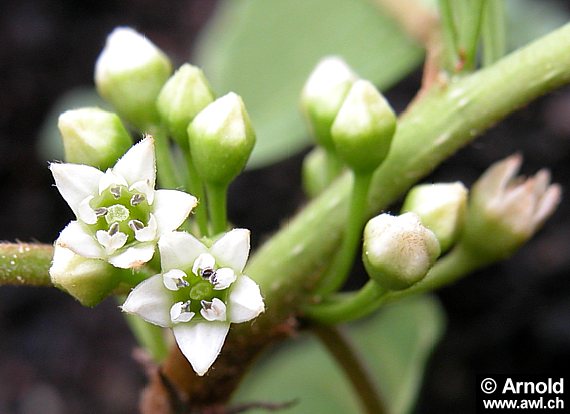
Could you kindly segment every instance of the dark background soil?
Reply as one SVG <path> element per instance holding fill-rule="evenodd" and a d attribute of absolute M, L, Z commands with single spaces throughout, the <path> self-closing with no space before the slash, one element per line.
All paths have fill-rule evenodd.
<path fill-rule="evenodd" d="M 133 0 L 124 1 L 4 0 L 0 6 L 0 185 L 3 200 L 0 204 L 0 240 L 52 242 L 70 218 L 70 212 L 53 187 L 47 164 L 36 152 L 38 130 L 59 94 L 74 87 L 92 84 L 93 64 L 108 34 L 116 25 L 129 25 L 140 29 L 180 64 L 185 60 L 196 34 L 213 10 L 215 2 L 206 0 L 169 1 Z M 570 226 L 568 196 L 540 234 L 511 259 L 437 292 L 448 314 L 448 330 L 431 361 L 417 409 L 417 413 L 469 413 L 475 411 L 476 375 L 488 373 L 567 374 L 561 368 L 569 363 L 570 335 Z M 131 357 L 134 344 L 113 301 L 107 300 L 94 311 L 84 308 L 55 289 L 1 287 L 0 292 L 0 413 L 135 413 L 138 391 L 144 384 L 144 373 Z M 438 181 L 462 180 L 470 185 L 489 164 L 518 150 L 525 155 L 524 173 L 533 173 L 542 166 L 550 166 L 555 180 L 566 188 L 570 181 L 570 88 L 564 88 L 525 107 L 444 164 L 429 180 Z M 230 196 L 230 216 L 236 224 L 253 229 L 256 244 L 274 230 L 303 203 L 299 173 L 302 155 L 269 168 L 245 173 L 233 186 Z M 386 95 L 400 111 L 417 91 L 420 73 L 414 73 Z"/>

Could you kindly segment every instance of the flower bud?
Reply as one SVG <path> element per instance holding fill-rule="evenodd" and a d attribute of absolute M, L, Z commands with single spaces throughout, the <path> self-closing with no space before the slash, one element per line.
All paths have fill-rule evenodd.
<path fill-rule="evenodd" d="M 550 175 L 548 171 L 544 170 L 539 171 L 536 175 L 525 180 L 521 177 L 515 177 L 522 162 L 522 157 L 518 155 L 513 155 L 491 166 L 473 186 L 467 212 L 467 218 L 461 240 L 465 247 L 482 260 L 495 261 L 509 256 L 535 233 L 558 206 L 561 196 L 561 189 L 559 185 L 550 184 Z"/>
<path fill-rule="evenodd" d="M 435 261 L 440 254 L 440 249 L 438 241 L 434 233 L 422 225 L 418 216 L 413 213 L 406 213 L 399 216 L 392 216 L 388 214 L 382 214 L 371 219 L 367 224 L 364 231 L 363 260 L 366 269 L 370 277 L 383 287 L 392 290 L 399 290 L 407 288 L 424 278 Z"/>
<path fill-rule="evenodd" d="M 341 58 L 335 57 L 327 57 L 320 61 L 309 77 L 303 89 L 301 97 L 301 103 L 302 109 L 312 129 L 318 143 L 325 148 L 332 151 L 334 147 L 330 133 L 330 129 L 343 101 L 349 90 L 352 84 L 356 81 L 357 77 L 347 64 Z"/>
<path fill-rule="evenodd" d="M 105 170 L 115 164 L 118 158 L 126 152 L 132 145 L 132 139 L 117 114 L 93 107 L 66 111 L 60 115 L 58 121 L 58 127 L 63 139 L 66 162 L 89 165 Z"/>
<path fill-rule="evenodd" d="M 436 236 L 439 242 L 442 252 L 447 251 L 454 243 L 463 225 L 466 208 L 468 191 L 464 185 L 458 181 L 454 183 L 448 183 L 428 184 L 415 186 L 408 194 L 402 208 L 402 212 L 412 212 L 418 215 L 423 225 L 432 231 Z"/>
<path fill-rule="evenodd" d="M 255 134 L 251 125 L 250 120 L 241 97 L 232 92 L 214 101 L 198 114 L 188 127 L 188 133 L 191 153 L 195 168 L 204 182 L 217 185 L 227 185 L 242 171 L 246 164 L 255 143 Z"/>
<path fill-rule="evenodd" d="M 156 107 L 156 99 L 162 87 L 171 73 L 171 64 L 166 55 L 147 39 L 131 28 L 118 27 L 108 37 L 105 47 L 96 62 L 95 75 L 95 81 L 97 89 L 100 95 L 114 106 L 119 114 L 139 129 L 146 129 L 159 122 L 159 116 Z"/>
<path fill-rule="evenodd" d="M 120 280 L 117 276 L 118 270 L 103 260 L 85 258 L 67 249 L 56 244 L 54 248 L 54 253 L 52 265 L 49 272 L 52 281 L 54 285 L 66 291 L 80 302 L 83 306 L 94 306 L 106 298 L 111 291 L 119 284 Z"/>
<path fill-rule="evenodd" d="M 315 147 L 304 159 L 302 167 L 302 177 L 304 190 L 309 197 L 314 198 L 327 188 L 334 179 L 339 175 L 342 170 L 343 166 L 342 162 L 332 154 L 327 153 L 322 147 Z"/>
<path fill-rule="evenodd" d="M 359 80 L 353 84 L 336 117 L 332 126 L 331 133 L 338 156 L 346 162 L 350 168 L 357 172 L 373 172 L 387 156 L 396 127 L 396 117 L 392 109 L 385 99 L 369 81 Z"/>
<path fill-rule="evenodd" d="M 189 64 L 183 64 L 166 83 L 159 94 L 157 102 L 157 107 L 163 123 L 168 126 L 170 132 L 179 145 L 183 148 L 188 148 L 188 143 L 187 128 L 190 123 L 198 113 L 214 100 L 214 95 L 206 78 L 201 69 Z"/>

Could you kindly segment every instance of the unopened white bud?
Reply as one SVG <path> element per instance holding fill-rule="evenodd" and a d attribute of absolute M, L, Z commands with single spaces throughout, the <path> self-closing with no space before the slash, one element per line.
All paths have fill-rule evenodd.
<path fill-rule="evenodd" d="M 455 242 L 464 222 L 467 200 L 468 190 L 463 184 L 459 182 L 449 183 L 426 184 L 415 186 L 408 194 L 402 208 L 402 212 L 412 212 L 418 215 L 423 225 L 430 229 L 436 236 L 440 244 L 442 252 L 447 251 Z"/>
<path fill-rule="evenodd" d="M 371 219 L 367 224 L 364 231 L 363 260 L 369 276 L 385 289 L 398 290 L 407 288 L 424 278 L 440 253 L 439 243 L 435 235 L 428 229 L 422 225 L 418 216 L 413 213 L 406 213 L 399 216 L 392 216 L 388 214 L 382 214 Z"/>
<path fill-rule="evenodd" d="M 330 150 L 334 149 L 330 133 L 330 129 L 337 114 L 352 84 L 356 81 L 357 77 L 348 65 L 340 57 L 330 56 L 321 60 L 310 75 L 304 86 L 301 97 L 301 105 L 304 113 L 314 133 L 318 143 L 322 146 Z"/>
<path fill-rule="evenodd" d="M 97 89 L 100 95 L 114 106 L 119 114 L 139 129 L 145 129 L 159 122 L 159 116 L 156 107 L 156 99 L 161 89 L 171 73 L 171 63 L 166 55 L 145 37 L 128 27 L 118 27 L 108 36 L 106 44 L 96 63 L 95 72 L 95 81 Z"/>

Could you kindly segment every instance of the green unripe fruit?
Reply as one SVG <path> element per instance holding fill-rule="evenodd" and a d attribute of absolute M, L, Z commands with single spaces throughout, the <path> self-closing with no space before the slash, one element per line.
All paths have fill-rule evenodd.
<path fill-rule="evenodd" d="M 188 133 L 191 155 L 196 170 L 204 182 L 218 186 L 228 185 L 244 168 L 255 144 L 255 134 L 241 97 L 231 92 L 211 103 L 199 113 L 188 127 Z"/>
<path fill-rule="evenodd" d="M 162 121 L 168 128 L 173 137 L 181 147 L 187 149 L 188 145 L 187 127 L 198 113 L 214 100 L 214 95 L 208 82 L 201 69 L 189 64 L 183 64 L 166 83 L 159 94 L 157 102 L 157 106 Z"/>
<path fill-rule="evenodd" d="M 355 172 L 369 173 L 375 170 L 387 156 L 396 128 L 396 117 L 391 107 L 384 98 L 368 80 L 358 80 L 353 84 L 340 109 L 332 126 L 331 133 L 337 154 Z"/>
<path fill-rule="evenodd" d="M 60 115 L 58 121 L 58 127 L 63 139 L 66 162 L 89 165 L 105 170 L 115 164 L 118 158 L 124 154 L 132 145 L 132 139 L 119 118 L 116 114 L 97 108 L 83 108 L 67 111 Z"/>

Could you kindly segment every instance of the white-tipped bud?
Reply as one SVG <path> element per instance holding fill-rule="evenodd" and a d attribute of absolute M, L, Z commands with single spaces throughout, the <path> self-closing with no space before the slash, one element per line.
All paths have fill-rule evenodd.
<path fill-rule="evenodd" d="M 522 162 L 522 156 L 514 155 L 492 165 L 473 186 L 467 214 L 467 218 L 461 240 L 464 245 L 482 260 L 495 261 L 510 255 L 540 229 L 544 222 L 555 210 L 560 202 L 561 194 L 561 189 L 559 185 L 550 183 L 550 173 L 546 170 L 541 170 L 535 176 L 525 179 L 516 176 Z"/>
<path fill-rule="evenodd" d="M 460 182 L 450 183 L 427 184 L 415 186 L 408 194 L 403 205 L 402 212 L 412 212 L 418 215 L 423 225 L 430 229 L 436 236 L 440 244 L 442 252 L 447 251 L 455 242 L 462 228 L 464 221 L 467 202 L 468 189 Z"/>
<path fill-rule="evenodd" d="M 69 110 L 60 115 L 58 121 L 58 127 L 63 139 L 66 162 L 89 165 L 105 170 L 115 164 L 118 158 L 124 154 L 132 145 L 132 139 L 119 118 L 116 114 L 97 108 L 81 108 L 74 110 Z"/>
<path fill-rule="evenodd" d="M 105 47 L 97 59 L 95 70 L 95 81 L 97 89 L 100 95 L 114 106 L 119 114 L 139 129 L 145 129 L 159 122 L 159 116 L 156 107 L 156 99 L 161 89 L 171 73 L 171 64 L 167 56 L 151 42 L 133 29 L 125 27 L 118 27 L 108 37 Z"/>
<path fill-rule="evenodd" d="M 188 128 L 188 133 L 191 153 L 195 168 L 202 179 L 207 183 L 218 185 L 227 185 L 242 171 L 246 164 L 255 143 L 255 135 L 248 115 L 241 97 L 234 93 L 230 92 L 209 105 L 197 115 Z"/>
<path fill-rule="evenodd" d="M 102 260 L 86 258 L 56 244 L 54 247 L 54 253 L 52 265 L 49 271 L 52 282 L 54 285 L 64 290 L 74 297 L 85 306 L 94 306 L 106 298 L 111 291 L 119 284 L 118 270 L 108 263 Z"/>
<path fill-rule="evenodd" d="M 331 128 L 332 137 L 338 156 L 345 161 L 350 168 L 359 172 L 370 172 L 376 169 L 387 156 L 396 128 L 396 117 L 393 110 L 383 96 L 378 91 L 373 84 L 365 80 L 358 80 L 353 84 L 340 109 Z"/>
<path fill-rule="evenodd" d="M 319 62 L 309 77 L 303 88 L 301 96 L 301 103 L 302 109 L 312 129 L 318 143 L 322 146 L 330 150 L 334 149 L 330 133 L 330 129 L 344 99 L 353 83 L 356 81 L 357 77 L 348 65 L 339 57 L 331 56 L 323 59 Z"/>
<path fill-rule="evenodd" d="M 436 236 L 428 229 L 422 225 L 418 216 L 413 213 L 406 213 L 399 216 L 392 216 L 388 214 L 382 214 L 371 219 L 367 224 L 364 231 L 363 260 L 366 269 L 370 277 L 383 287 L 392 290 L 399 290 L 407 288 L 423 279 L 440 254 L 440 248 Z"/>
<path fill-rule="evenodd" d="M 197 114 L 213 101 L 215 97 L 207 80 L 202 70 L 189 64 L 183 64 L 165 84 L 160 93 L 157 102 L 158 111 L 164 124 L 167 125 L 173 137 L 182 148 L 188 148 L 188 141 L 187 130 L 188 126 Z"/>

